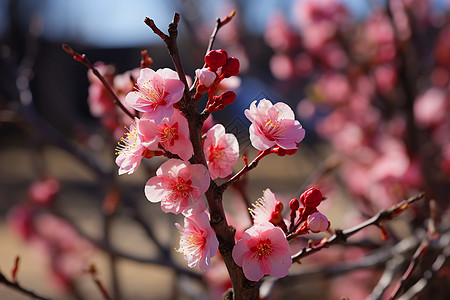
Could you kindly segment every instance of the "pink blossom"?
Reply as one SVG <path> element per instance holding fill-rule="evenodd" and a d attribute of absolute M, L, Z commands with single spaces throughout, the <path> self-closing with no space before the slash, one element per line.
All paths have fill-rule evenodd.
<path fill-rule="evenodd" d="M 280 278 L 287 276 L 292 262 L 291 257 L 289 253 L 288 242 L 282 230 L 271 223 L 267 222 L 255 225 L 245 231 L 242 239 L 237 242 L 233 249 L 232 254 L 233 258 L 237 265 L 241 266 L 247 279 L 254 281 L 259 281 L 265 274 Z"/>
<path fill-rule="evenodd" d="M 279 102 L 273 105 L 270 100 L 262 99 L 256 107 L 256 101 L 251 102 L 250 109 L 245 110 L 245 115 L 252 123 L 249 128 L 250 134 L 250 139 L 253 146 L 257 149 L 262 151 L 268 149 L 273 146 L 277 145 L 285 149 L 298 149 L 298 143 L 304 139 L 305 131 L 297 120 L 294 119 L 294 114 L 291 108 L 286 104 L 282 102 Z"/>
<path fill-rule="evenodd" d="M 448 113 L 448 109 L 446 109 L 446 101 L 450 104 L 447 100 L 448 97 L 444 91 L 438 88 L 431 88 L 417 98 L 414 103 L 414 116 L 417 124 L 421 127 L 425 128 L 434 125 L 438 124 L 443 121 Z"/>
<path fill-rule="evenodd" d="M 326 216 L 319 212 L 314 212 L 310 216 L 309 215 L 307 220 L 308 228 L 314 233 L 322 232 L 328 230 L 330 223 L 327 218 Z"/>
<path fill-rule="evenodd" d="M 158 125 L 153 119 L 148 119 L 145 113 L 139 122 L 139 131 L 142 136 L 142 144 L 146 146 L 150 150 L 161 150 L 160 145 L 166 150 L 174 154 L 177 154 L 181 159 L 186 160 L 191 158 L 193 151 L 192 143 L 189 139 L 189 127 L 186 119 L 179 110 L 175 110 L 173 114 L 169 117 L 164 118 Z"/>
<path fill-rule="evenodd" d="M 208 269 L 211 265 L 210 259 L 217 253 L 219 243 L 213 230 L 210 225 L 207 213 L 205 211 L 185 217 L 184 222 L 184 228 L 177 224 L 176 225 L 179 230 L 181 235 L 180 240 L 180 247 L 177 251 L 184 254 L 185 258 L 188 262 L 188 266 L 192 268 L 198 265 L 201 271 Z"/>
<path fill-rule="evenodd" d="M 110 114 L 114 114 L 114 103 L 110 95 L 106 89 L 103 84 L 94 74 L 90 69 L 88 72 L 88 77 L 90 84 L 88 91 L 88 103 L 91 114 L 95 117 L 101 117 Z M 107 65 L 102 62 L 98 62 L 93 65 L 105 79 L 108 83 L 112 83 L 115 71 L 114 67 L 111 65 Z"/>
<path fill-rule="evenodd" d="M 219 124 L 215 124 L 207 133 L 204 143 L 204 151 L 206 158 L 208 167 L 211 177 L 213 180 L 219 177 L 224 178 L 232 173 L 232 168 L 239 158 L 239 145 L 235 136 L 230 133 L 225 133 L 225 129 L 223 125 Z"/>
<path fill-rule="evenodd" d="M 178 79 L 178 74 L 174 71 L 168 68 L 156 70 L 156 72 L 149 68 L 145 68 L 140 70 L 140 75 L 137 81 L 137 91 L 131 92 L 126 96 L 125 101 L 128 105 L 139 111 L 146 112 L 148 117 L 154 119 L 157 124 L 165 117 L 170 116 L 173 112 L 173 104 L 177 102 L 181 99 L 185 87 L 182 81 Z"/>
<path fill-rule="evenodd" d="M 183 161 L 178 159 L 171 159 L 161 165 L 156 172 L 156 175 L 148 180 L 145 187 L 145 194 L 148 200 L 155 203 L 161 201 L 161 209 L 165 212 L 171 212 L 178 215 L 181 212 L 185 214 L 192 213 L 196 211 L 204 210 L 205 205 L 200 196 L 205 193 L 208 188 L 210 183 L 210 179 L 208 171 L 205 166 L 198 164 L 191 164 L 187 161 Z"/>
<path fill-rule="evenodd" d="M 118 96 L 121 100 L 130 92 L 132 91 L 136 80 L 139 78 L 141 68 L 135 68 L 131 70 L 129 70 L 121 74 L 116 75 L 113 80 L 114 88 L 114 89 Z"/>
<path fill-rule="evenodd" d="M 29 188 L 28 193 L 30 200 L 35 203 L 46 205 L 51 203 L 59 191 L 60 187 L 59 183 L 56 179 L 49 177 L 43 177 L 37 181 L 32 184 Z"/>
<path fill-rule="evenodd" d="M 272 217 L 272 213 L 275 211 L 276 205 L 278 201 L 274 193 L 269 189 L 263 190 L 263 197 L 259 198 L 255 204 L 253 204 L 253 208 L 249 209 L 250 213 L 253 217 L 255 224 L 261 224 L 270 221 Z"/>
<path fill-rule="evenodd" d="M 215 72 L 213 72 L 207 68 L 203 68 L 201 69 L 197 69 L 195 72 L 196 76 L 198 79 L 199 83 L 204 85 L 205 87 L 209 87 L 215 80 L 217 76 Z"/>
<path fill-rule="evenodd" d="M 117 152 L 115 153 L 118 155 L 115 161 L 118 166 L 120 167 L 118 171 L 119 175 L 126 174 L 124 173 L 130 174 L 134 173 L 140 164 L 140 162 L 145 153 L 146 148 L 142 144 L 142 137 L 139 133 L 138 127 L 139 119 L 135 117 L 135 122 L 131 124 L 129 129 L 121 139 L 121 141 L 116 148 Z"/>

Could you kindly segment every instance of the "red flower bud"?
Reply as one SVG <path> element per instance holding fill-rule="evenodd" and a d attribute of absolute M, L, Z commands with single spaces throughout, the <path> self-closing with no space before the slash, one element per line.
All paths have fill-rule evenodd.
<path fill-rule="evenodd" d="M 236 98 L 236 94 L 232 91 L 227 91 L 218 96 L 220 97 L 220 100 L 221 102 L 226 105 L 232 104 L 235 100 Z"/>
<path fill-rule="evenodd" d="M 284 207 L 282 203 L 283 202 L 278 201 L 275 206 L 275 211 L 276 211 L 280 213 L 281 213 Z"/>
<path fill-rule="evenodd" d="M 211 70 L 211 71 L 215 72 L 218 68 L 223 66 L 226 64 L 227 60 L 227 53 L 224 49 L 221 49 L 217 50 L 212 50 L 206 54 L 205 58 L 205 62 Z"/>
<path fill-rule="evenodd" d="M 306 207 L 316 207 L 321 203 L 322 199 L 322 194 L 320 190 L 314 187 L 311 187 L 302 194 L 300 198 L 301 203 Z"/>
<path fill-rule="evenodd" d="M 283 220 L 280 212 L 279 211 L 275 211 L 273 212 L 272 212 L 270 220 L 269 220 L 272 224 L 277 225 Z"/>
<path fill-rule="evenodd" d="M 299 200 L 296 198 L 295 198 L 291 200 L 289 204 L 289 209 L 290 207 L 291 211 L 297 211 L 299 208 Z"/>
<path fill-rule="evenodd" d="M 222 68 L 222 74 L 223 74 L 225 78 L 238 75 L 240 66 L 240 63 L 238 59 L 234 57 L 230 57 L 226 59 L 226 63 Z"/>

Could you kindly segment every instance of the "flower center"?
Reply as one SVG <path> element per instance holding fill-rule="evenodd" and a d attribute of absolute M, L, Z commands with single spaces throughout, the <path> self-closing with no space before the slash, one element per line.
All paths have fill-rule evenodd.
<path fill-rule="evenodd" d="M 172 146 L 173 146 L 176 139 L 178 139 L 178 123 L 175 123 L 172 127 L 165 125 L 164 129 L 162 131 L 162 142 L 164 143 L 168 143 Z"/>
<path fill-rule="evenodd" d="M 209 162 L 216 162 L 221 160 L 224 155 L 223 150 L 225 149 L 222 147 L 216 146 L 218 147 L 211 146 L 210 149 L 210 155 L 208 159 Z"/>
<path fill-rule="evenodd" d="M 168 93 L 164 91 L 159 88 L 155 88 L 151 81 L 147 81 L 149 82 L 144 83 L 140 90 L 141 98 L 149 102 L 149 106 L 154 110 L 156 110 L 160 105 L 163 106 L 167 104 L 165 100 L 164 100 Z"/>
<path fill-rule="evenodd" d="M 181 252 L 182 252 L 186 254 L 197 254 L 205 248 L 206 242 L 206 238 L 203 234 L 203 231 L 200 231 L 195 228 L 191 228 L 186 230 L 186 229 L 181 232 L 180 243 L 180 248 L 176 251 Z"/>
<path fill-rule="evenodd" d="M 256 246 L 255 246 L 250 249 L 254 254 L 253 253 L 253 258 L 263 259 L 268 257 L 272 254 L 273 250 L 272 244 L 270 240 L 269 239 L 265 239 L 263 240 L 259 240 Z"/>
<path fill-rule="evenodd" d="M 117 144 L 119 145 L 115 147 L 116 153 L 114 154 L 118 155 L 122 154 L 126 155 L 133 151 L 136 147 L 138 143 L 138 134 L 137 129 L 134 125 L 130 125 L 130 129 L 126 128 L 128 132 L 127 131 Z"/>
<path fill-rule="evenodd" d="M 189 180 L 185 181 L 183 178 L 179 177 L 177 182 L 173 185 L 173 192 L 176 194 L 177 198 L 188 198 L 191 191 L 193 190 L 191 186 L 192 182 L 193 181 Z"/>

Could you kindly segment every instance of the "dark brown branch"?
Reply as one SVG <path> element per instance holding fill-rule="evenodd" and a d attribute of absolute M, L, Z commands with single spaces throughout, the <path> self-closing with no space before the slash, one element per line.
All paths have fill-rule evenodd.
<path fill-rule="evenodd" d="M 450 255 L 450 234 L 446 234 L 441 237 L 439 243 L 443 248 L 442 252 L 438 256 L 433 263 L 430 268 L 423 273 L 423 276 L 400 297 L 399 300 L 407 300 L 412 299 L 418 294 L 427 286 L 431 279 L 437 275 L 439 271 L 444 265 L 448 259 Z"/>
<path fill-rule="evenodd" d="M 398 215 L 402 212 L 413 203 L 423 198 L 424 194 L 421 193 L 399 203 L 386 210 L 380 212 L 371 218 L 364 222 L 351 228 L 344 230 L 337 230 L 336 233 L 329 238 L 323 243 L 316 247 L 310 247 L 304 248 L 300 251 L 292 256 L 293 263 L 313 253 L 317 252 L 334 244 L 345 243 L 348 238 L 356 233 L 369 226 L 380 226 L 384 222 L 392 219 Z M 292 236 L 288 236 L 288 240 L 292 238 Z"/>
<path fill-rule="evenodd" d="M 47 298 L 43 296 L 41 296 L 32 291 L 25 288 L 20 285 L 19 283 L 10 281 L 0 272 L 0 283 L 5 285 L 17 291 L 30 297 L 34 299 L 47 300 L 52 300 L 49 298 Z"/>
<path fill-rule="evenodd" d="M 232 257 L 232 251 L 235 244 L 234 236 L 235 230 L 228 223 L 226 219 L 222 201 L 223 190 L 219 187 L 211 180 L 210 185 L 205 195 L 208 203 L 210 214 L 210 223 L 216 234 L 219 244 L 219 249 L 231 278 L 233 289 L 232 293 L 235 300 L 258 299 L 258 283 L 249 281 L 244 275 L 241 267 L 237 266 Z M 196 107 L 197 102 L 190 95 L 176 45 L 177 30 L 177 26 L 180 16 L 176 13 L 173 20 L 168 29 L 169 35 L 164 34 L 154 23 L 152 19 L 146 18 L 145 22 L 165 43 L 179 76 L 180 80 L 185 84 L 185 88 L 183 98 L 180 109 L 186 117 L 189 125 L 190 139 L 193 146 L 194 154 L 192 159 L 194 163 L 202 164 L 207 167 L 206 160 L 203 151 L 202 138 L 201 134 L 203 122 L 201 115 L 197 112 Z"/>
<path fill-rule="evenodd" d="M 192 100 L 190 96 L 188 91 L 189 87 L 187 83 L 186 76 L 181 62 L 177 45 L 178 25 L 180 18 L 180 13 L 175 13 L 172 21 L 169 25 L 168 30 L 168 35 L 162 32 L 156 25 L 153 20 L 147 17 L 144 21 L 146 25 L 150 27 L 156 35 L 158 35 L 164 42 L 168 50 L 180 80 L 182 81 L 185 86 L 183 97 L 183 100 L 186 106 L 191 106 L 195 105 L 195 100 Z"/>
<path fill-rule="evenodd" d="M 264 151 L 260 151 L 253 161 L 249 164 L 245 164 L 243 168 L 231 178 L 227 181 L 220 185 L 219 188 L 222 192 L 230 185 L 234 183 L 239 180 L 242 176 L 256 167 L 261 159 L 271 153 L 270 149 Z"/>
<path fill-rule="evenodd" d="M 81 54 L 75 51 L 69 46 L 63 43 L 62 47 L 64 51 L 73 56 L 73 59 L 83 64 L 92 71 L 95 76 L 100 80 L 110 95 L 113 99 L 114 104 L 118 106 L 121 110 L 133 120 L 134 120 L 134 116 L 125 108 L 114 91 L 106 80 L 100 73 L 90 62 L 87 58 L 85 54 Z"/>

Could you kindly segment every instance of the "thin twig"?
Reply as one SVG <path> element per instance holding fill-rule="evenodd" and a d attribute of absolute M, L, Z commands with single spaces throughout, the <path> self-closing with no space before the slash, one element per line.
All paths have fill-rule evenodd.
<path fill-rule="evenodd" d="M 133 120 L 134 120 L 135 116 L 129 111 L 125 108 L 114 91 L 113 90 L 110 85 L 106 80 L 100 73 L 90 62 L 86 56 L 85 54 L 81 54 L 75 51 L 69 46 L 63 43 L 62 47 L 64 51 L 73 56 L 73 59 L 83 64 L 92 71 L 95 76 L 100 80 L 112 98 L 115 105 L 116 105 L 127 115 Z"/>
<path fill-rule="evenodd" d="M 95 266 L 96 265 L 91 264 L 88 269 L 88 271 L 90 274 L 92 279 L 101 293 L 104 299 L 107 300 L 112 300 L 112 299 L 107 291 L 107 290 L 104 285 L 98 277 L 97 274 L 97 270 Z"/>
<path fill-rule="evenodd" d="M 339 230 L 333 235 L 324 242 L 319 245 L 320 246 L 303 248 L 302 250 L 292 256 L 292 261 L 295 262 L 313 253 L 317 252 L 334 244 L 345 242 L 351 236 L 363 229 L 369 226 L 375 225 L 376 226 L 380 226 L 382 222 L 390 220 L 402 212 L 413 203 L 423 198 L 424 194 L 425 193 L 421 193 L 399 203 L 386 210 L 380 212 L 368 220 L 351 228 L 344 230 Z M 288 235 L 288 239 L 292 239 L 292 237 Z"/>
<path fill-rule="evenodd" d="M 230 185 L 234 183 L 239 180 L 242 176 L 256 167 L 261 159 L 271 153 L 270 149 L 264 151 L 260 151 L 250 164 L 245 164 L 243 168 L 231 178 L 227 181 L 220 185 L 219 188 L 222 192 L 223 191 Z"/>
<path fill-rule="evenodd" d="M 223 20 L 219 18 L 216 19 L 216 24 L 214 29 L 209 39 L 209 42 L 205 55 L 209 53 L 212 49 L 217 35 L 220 28 L 229 22 L 230 22 L 236 13 L 236 11 L 232 10 L 230 14 Z M 193 92 L 195 88 L 198 79 L 199 78 L 195 77 L 194 82 L 190 88 L 190 92 Z M 205 120 L 209 114 L 205 113 L 202 113 L 202 116 L 206 116 Z"/>
<path fill-rule="evenodd" d="M 412 299 L 424 289 L 428 284 L 432 278 L 438 274 L 438 271 L 443 267 L 445 263 L 448 259 L 450 255 L 450 234 L 445 234 L 440 240 L 440 244 L 446 246 L 441 253 L 435 260 L 430 268 L 424 272 L 422 278 L 420 279 L 403 294 L 398 300 L 408 300 Z"/>
<path fill-rule="evenodd" d="M 172 21 L 169 25 L 168 30 L 168 35 L 162 32 L 156 25 L 153 20 L 147 17 L 144 21 L 153 31 L 156 34 L 163 40 L 168 50 L 180 80 L 182 81 L 185 87 L 183 96 L 184 102 L 186 105 L 190 106 L 194 105 L 193 101 L 189 95 L 189 87 L 187 83 L 186 77 L 181 61 L 177 45 L 178 25 L 180 18 L 180 13 L 175 13 Z"/>
<path fill-rule="evenodd" d="M 50 300 L 52 299 L 36 294 L 36 293 L 21 286 L 19 283 L 10 281 L 0 272 L 0 283 L 5 285 L 17 291 L 30 297 L 34 299 L 46 300 Z"/>

